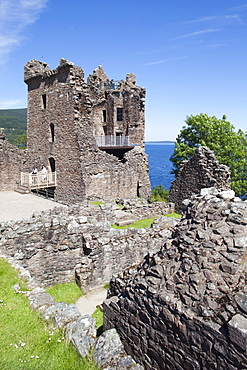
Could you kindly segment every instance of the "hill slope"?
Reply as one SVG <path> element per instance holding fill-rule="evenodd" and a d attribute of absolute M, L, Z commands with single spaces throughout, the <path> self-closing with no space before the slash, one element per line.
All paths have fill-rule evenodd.
<path fill-rule="evenodd" d="M 0 130 L 5 134 L 7 138 L 10 143 L 14 144 L 15 141 L 18 135 L 22 135 L 22 134 L 26 133 L 27 125 L 27 111 L 26 107 L 21 109 L 12 109 L 0 110 Z"/>

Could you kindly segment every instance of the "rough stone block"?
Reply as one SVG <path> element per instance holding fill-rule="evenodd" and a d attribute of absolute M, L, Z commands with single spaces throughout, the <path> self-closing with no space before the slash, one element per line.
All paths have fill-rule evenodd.
<path fill-rule="evenodd" d="M 48 307 L 43 314 L 43 318 L 47 321 L 56 313 L 61 311 L 67 308 L 68 308 L 68 306 L 67 304 L 63 302 L 58 302 L 60 303 L 55 303 L 55 304 Z"/>
<path fill-rule="evenodd" d="M 237 314 L 229 321 L 228 326 L 229 337 L 230 341 L 236 344 L 241 348 L 247 353 L 247 318 L 239 314 Z"/>
<path fill-rule="evenodd" d="M 75 333 L 88 336 L 96 337 L 97 332 L 96 331 L 96 322 L 90 315 L 86 314 L 84 315 L 83 315 L 76 321 L 71 322 L 67 324 L 66 329 L 66 340 L 68 344 L 72 339 L 74 333 Z"/>
<path fill-rule="evenodd" d="M 40 308 L 40 307 L 44 307 L 44 310 L 47 306 L 55 304 L 54 303 L 54 298 L 49 295 L 51 294 L 46 293 L 42 293 L 40 294 L 36 294 L 29 297 L 30 305 L 33 310 Z"/>
<path fill-rule="evenodd" d="M 136 221 L 132 219 L 129 219 L 125 220 L 117 221 L 116 224 L 118 226 L 123 226 L 132 224 Z"/>
<path fill-rule="evenodd" d="M 95 338 L 77 332 L 72 335 L 72 341 L 76 349 L 82 358 L 87 356 L 89 351 L 91 350 L 95 343 Z"/>
<path fill-rule="evenodd" d="M 55 314 L 53 318 L 55 324 L 58 328 L 62 328 L 63 327 L 67 324 L 72 321 L 76 321 L 81 315 L 80 313 L 74 304 L 72 304 L 68 306 L 68 308 L 56 313 Z"/>
<path fill-rule="evenodd" d="M 106 331 L 97 339 L 96 343 L 93 357 L 97 364 L 100 366 L 104 367 L 111 362 L 112 359 L 118 357 L 122 357 L 126 355 L 123 345 L 116 330 L 117 329 L 111 329 Z"/>

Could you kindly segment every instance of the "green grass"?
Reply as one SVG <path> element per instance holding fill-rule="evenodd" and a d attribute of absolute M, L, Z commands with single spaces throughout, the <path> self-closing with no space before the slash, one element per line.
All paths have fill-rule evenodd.
<path fill-rule="evenodd" d="M 97 307 L 93 314 L 92 313 L 92 317 L 96 320 L 96 327 L 97 329 L 101 327 L 103 324 L 103 311 L 100 311 L 102 310 L 98 307 Z"/>
<path fill-rule="evenodd" d="M 150 227 L 153 222 L 155 219 L 155 217 L 152 218 L 139 220 L 134 223 L 129 225 L 119 226 L 115 224 L 110 227 L 117 229 L 128 229 L 132 227 L 137 229 L 140 228 L 145 228 Z"/>
<path fill-rule="evenodd" d="M 177 218 L 181 218 L 181 214 L 179 214 L 175 212 L 174 213 L 163 215 L 166 217 L 172 217 Z"/>
<path fill-rule="evenodd" d="M 1 370 L 42 370 L 46 369 L 53 370 L 82 370 L 96 370 L 96 366 L 91 359 L 84 359 L 79 356 L 72 345 L 69 346 L 65 343 L 63 331 L 54 329 L 51 325 L 45 322 L 36 311 L 31 310 L 28 299 L 22 294 L 14 292 L 12 288 L 14 284 L 20 283 L 16 270 L 11 267 L 6 260 L 0 258 L 0 323 L 0 335 L 1 339 L 0 344 L 0 366 Z M 20 289 L 24 289 L 23 282 Z"/>
<path fill-rule="evenodd" d="M 90 204 L 98 206 L 100 205 L 104 205 L 106 203 L 99 201 L 94 201 L 90 202 Z"/>
<path fill-rule="evenodd" d="M 68 304 L 75 303 L 79 298 L 82 294 L 82 292 L 75 282 L 71 282 L 69 283 L 57 284 L 45 290 L 54 298 L 56 302 L 64 302 Z"/>
<path fill-rule="evenodd" d="M 141 228 L 145 228 L 150 227 L 153 222 L 156 218 L 155 216 L 154 218 L 144 219 L 137 221 L 134 223 L 129 225 L 119 226 L 115 225 L 117 224 L 111 225 L 112 228 L 119 229 L 128 229 L 132 227 L 137 228 L 135 229 Z M 164 216 L 169 217 L 180 218 L 181 216 L 180 214 L 173 212 L 175 213 L 169 214 L 164 215 Z"/>

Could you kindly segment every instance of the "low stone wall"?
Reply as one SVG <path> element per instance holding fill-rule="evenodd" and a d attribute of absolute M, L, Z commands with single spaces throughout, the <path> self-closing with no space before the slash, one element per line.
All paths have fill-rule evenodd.
<path fill-rule="evenodd" d="M 191 200 L 183 217 L 173 232 L 172 238 L 168 240 L 157 254 L 145 257 L 145 261 L 111 280 L 108 298 L 104 303 L 104 329 L 116 328 L 127 352 L 131 355 L 147 369 L 173 370 L 192 369 L 219 369 L 223 370 L 245 369 L 247 365 L 247 291 L 246 287 L 247 259 L 246 243 L 247 239 L 247 203 L 235 198 L 233 191 L 221 191 L 213 189 L 202 189 L 201 194 Z"/>
<path fill-rule="evenodd" d="M 111 204 L 106 204 L 99 207 L 78 205 L 67 207 L 60 207 L 40 213 L 36 213 L 28 220 L 2 222 L 0 226 L 0 251 L 8 257 L 14 257 L 23 267 L 28 269 L 33 277 L 38 281 L 41 286 L 47 286 L 72 280 L 76 275 L 76 280 L 82 289 L 86 291 L 91 288 L 101 286 L 108 282 L 113 274 L 117 273 L 134 263 L 139 263 L 148 252 L 154 253 L 164 243 L 164 239 L 170 236 L 175 221 L 169 218 L 165 218 L 155 223 L 154 227 L 146 229 L 139 229 L 119 230 L 111 229 L 110 225 L 115 223 L 116 217 Z"/>
<path fill-rule="evenodd" d="M 20 284 L 16 284 L 12 287 L 17 294 L 25 294 L 29 300 L 31 308 L 38 311 L 45 321 L 49 321 L 55 328 L 64 329 L 66 336 L 66 340 L 67 344 L 72 343 L 81 357 L 86 357 L 93 352 L 93 360 L 100 369 L 109 369 L 109 366 L 123 370 L 145 370 L 142 366 L 136 363 L 131 356 L 127 355 L 122 344 L 118 334 L 115 329 L 111 329 L 98 336 L 97 335 L 96 324 L 95 320 L 88 314 L 81 315 L 74 303 L 69 305 L 63 302 L 55 302 L 53 297 L 42 288 L 38 286 L 36 281 L 32 278 L 29 272 L 11 259 L 9 261 L 20 273 L 20 278 L 25 279 L 27 283 L 28 288 L 35 288 L 30 291 L 20 291 Z"/>

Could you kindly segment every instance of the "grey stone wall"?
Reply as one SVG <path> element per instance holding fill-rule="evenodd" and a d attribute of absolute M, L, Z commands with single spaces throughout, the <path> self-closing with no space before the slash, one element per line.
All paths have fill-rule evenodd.
<path fill-rule="evenodd" d="M 172 183 L 169 194 L 169 201 L 174 203 L 177 210 L 181 212 L 184 207 L 183 202 L 184 200 L 190 198 L 194 194 L 199 194 L 202 188 L 215 187 L 219 189 L 230 189 L 230 171 L 228 167 L 220 164 L 215 157 L 214 152 L 205 147 L 199 147 L 195 152 L 191 159 L 183 162 L 177 177 Z"/>
<path fill-rule="evenodd" d="M 165 217 L 155 223 L 152 228 L 136 230 L 119 230 L 111 229 L 110 225 L 115 223 L 116 217 L 111 204 L 106 204 L 99 207 L 93 206 L 76 205 L 68 207 L 61 207 L 35 214 L 29 220 L 1 222 L 0 227 L 0 250 L 8 257 L 14 257 L 22 266 L 30 271 L 31 275 L 37 280 L 40 285 L 47 286 L 62 282 L 70 281 L 76 276 L 77 282 L 85 291 L 91 288 L 103 285 L 109 281 L 112 275 L 129 266 L 134 262 L 139 263 L 147 252 L 156 252 L 165 239 L 170 236 L 174 224 L 174 220 Z M 164 209 L 154 205 L 154 211 L 150 206 L 149 213 L 150 217 L 164 214 Z M 147 215 L 147 208 L 143 206 L 145 215 Z M 139 206 L 139 217 L 142 213 Z M 143 241 L 146 242 L 143 248 Z"/>
<path fill-rule="evenodd" d="M 108 300 L 104 301 L 104 329 L 116 328 L 124 344 L 126 351 L 130 354 L 147 369 L 220 369 L 224 370 L 243 369 L 247 367 L 246 329 L 247 317 L 247 301 L 246 278 L 247 267 L 246 248 L 247 203 L 234 196 L 234 192 L 230 190 L 220 191 L 212 187 L 211 189 L 202 189 L 201 195 L 194 196 L 189 203 L 187 209 L 178 225 L 174 229 L 172 238 L 167 241 L 156 255 L 146 257 L 144 262 L 137 266 L 112 279 L 108 296 Z"/>

